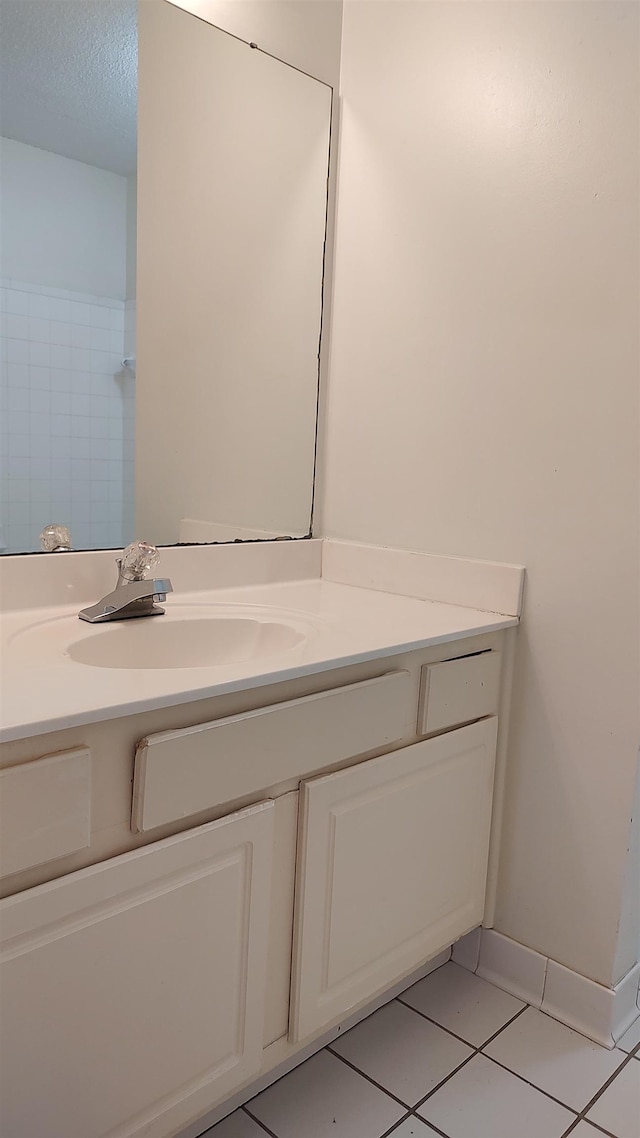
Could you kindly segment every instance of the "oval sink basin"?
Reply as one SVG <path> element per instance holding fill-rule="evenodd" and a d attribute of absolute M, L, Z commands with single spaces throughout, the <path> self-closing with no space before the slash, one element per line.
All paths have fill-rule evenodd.
<path fill-rule="evenodd" d="M 244 661 L 293 649 L 305 639 L 305 634 L 286 624 L 244 617 L 215 617 L 166 622 L 162 616 L 100 626 L 99 631 L 67 645 L 67 654 L 75 662 L 95 667 L 125 669 L 163 669 L 205 667 Z"/>
<path fill-rule="evenodd" d="M 300 614 L 267 606 L 249 605 L 187 603 L 172 605 L 165 615 L 94 625 L 79 621 L 75 614 L 36 621 L 10 635 L 3 646 L 3 652 L 15 667 L 28 668 L 55 662 L 70 662 L 98 668 L 138 670 L 204 668 L 247 662 L 295 650 L 316 634 L 316 625 Z"/>

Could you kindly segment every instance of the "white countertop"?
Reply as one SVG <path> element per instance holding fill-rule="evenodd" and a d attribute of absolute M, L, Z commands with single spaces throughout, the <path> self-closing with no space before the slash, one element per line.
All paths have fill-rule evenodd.
<path fill-rule="evenodd" d="M 0 740 L 6 741 L 271 684 L 518 625 L 518 618 L 456 605 L 401 596 L 320 579 L 310 579 L 199 592 L 175 593 L 167 598 L 164 621 L 204 615 L 203 606 L 218 605 L 220 615 L 250 615 L 248 605 L 260 616 L 288 622 L 305 633 L 303 642 L 289 650 L 251 660 L 204 667 L 132 669 L 94 667 L 75 662 L 65 654 L 65 645 L 114 628 L 114 624 L 92 625 L 77 619 L 78 605 L 14 611 L 0 617 L 0 659 L 1 675 Z"/>

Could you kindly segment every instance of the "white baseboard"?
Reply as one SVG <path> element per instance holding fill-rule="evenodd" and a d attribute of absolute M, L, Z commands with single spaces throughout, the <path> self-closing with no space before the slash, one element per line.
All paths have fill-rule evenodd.
<path fill-rule="evenodd" d="M 502 988 L 508 984 L 508 990 L 514 995 L 536 1008 L 541 1008 L 543 1001 L 548 963 L 547 957 L 493 930 L 482 930 L 477 975 Z"/>
<path fill-rule="evenodd" d="M 457 963 L 611 1050 L 640 1015 L 640 961 L 636 964 L 614 988 L 607 988 L 494 930 L 476 929 L 453 946 L 452 959 Z"/>
<path fill-rule="evenodd" d="M 606 988 L 550 960 L 548 967 L 542 1010 L 605 1046 L 612 1049 L 640 1014 L 637 1004 L 638 987 L 640 980 L 640 962 L 636 964 L 614 988 Z"/>

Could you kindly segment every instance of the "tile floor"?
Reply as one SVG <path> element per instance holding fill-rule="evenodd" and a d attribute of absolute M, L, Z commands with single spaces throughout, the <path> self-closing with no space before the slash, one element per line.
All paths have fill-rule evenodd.
<path fill-rule="evenodd" d="M 206 1138 L 355 1138 L 519 1138 L 602 1138 L 603 1133 L 618 1138 L 640 1138 L 640 1021 L 610 1052 L 450 961 L 413 986 L 206 1132 Z"/>

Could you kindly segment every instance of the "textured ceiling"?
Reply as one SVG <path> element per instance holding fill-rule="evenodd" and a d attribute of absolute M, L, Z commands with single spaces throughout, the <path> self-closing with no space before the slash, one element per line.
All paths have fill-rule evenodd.
<path fill-rule="evenodd" d="M 4 136 L 124 175 L 134 173 L 136 165 L 137 70 L 137 0 L 0 0 L 0 128 Z"/>

